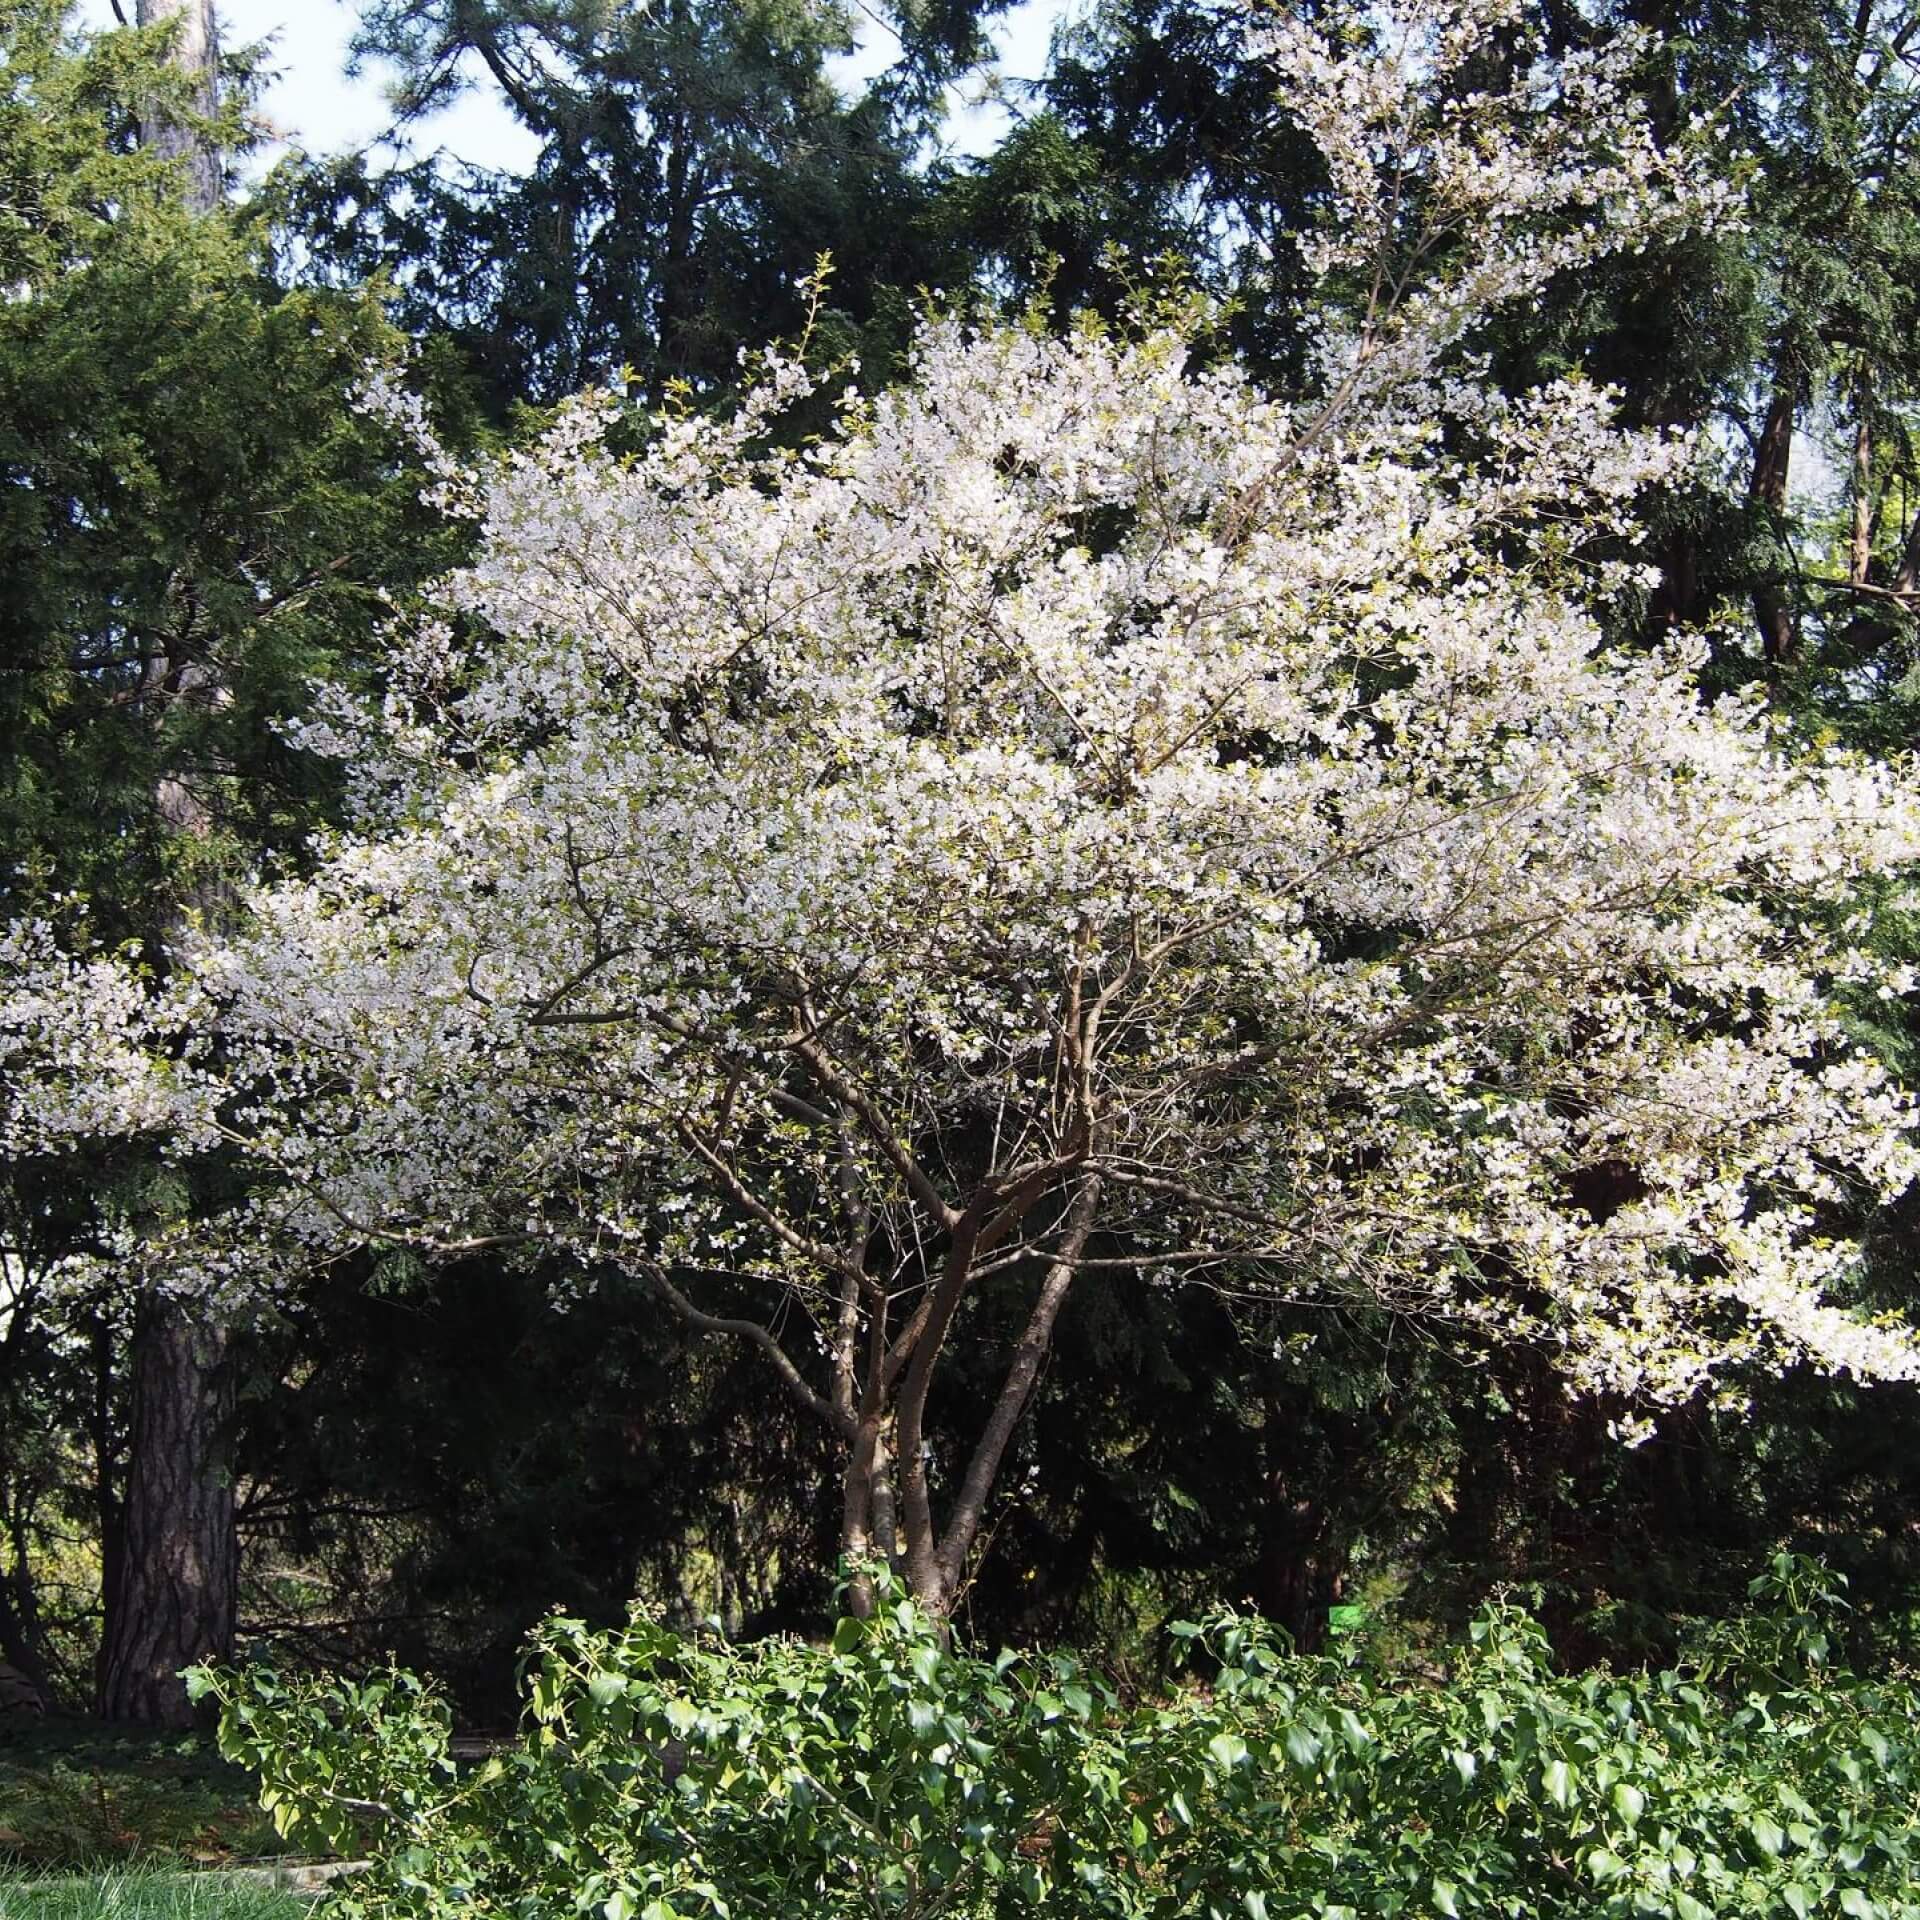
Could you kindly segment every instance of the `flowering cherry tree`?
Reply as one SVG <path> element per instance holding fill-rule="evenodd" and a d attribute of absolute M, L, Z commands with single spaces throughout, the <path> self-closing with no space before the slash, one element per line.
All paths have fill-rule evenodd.
<path fill-rule="evenodd" d="M 1511 400 L 1471 377 L 1473 324 L 1607 248 L 1726 212 L 1680 157 L 1658 151 L 1625 102 L 1634 42 L 1558 65 L 1510 59 L 1507 91 L 1461 99 L 1457 74 L 1514 36 L 1505 0 L 1423 0 L 1343 29 L 1249 22 L 1328 161 L 1328 319 L 1314 396 L 1289 401 L 1195 355 L 1186 333 L 925 327 L 898 389 L 839 397 L 835 428 L 796 452 L 769 430 L 812 376 L 776 356 L 731 417 L 667 416 L 638 456 L 605 450 L 612 402 L 585 397 L 529 452 L 446 484 L 481 520 L 478 558 L 444 588 L 449 620 L 408 637 L 378 711 L 338 701 L 304 739 L 350 762 L 359 812 L 305 880 L 257 889 L 243 931 L 183 950 L 163 991 L 30 925 L 7 935 L 11 1140 L 149 1130 L 177 1154 L 222 1148 L 256 1174 L 240 1205 L 135 1250 L 171 1283 L 240 1286 L 366 1245 L 555 1248 L 638 1275 L 693 1326 L 738 1337 L 841 1443 L 844 1546 L 896 1556 L 928 1606 L 950 1606 L 1070 1288 L 1200 1280 L 1286 1299 L 1360 1299 L 1553 1349 L 1576 1385 L 1650 1405 L 1691 1395 L 1745 1360 L 1805 1360 L 1865 1377 L 1920 1377 L 1913 1338 L 1830 1302 L 1853 1251 L 1828 1236 L 1843 1203 L 1901 1190 L 1915 1172 L 1910 1101 L 1847 1036 L 1847 997 L 1906 990 L 1862 952 L 1861 884 L 1920 852 L 1920 810 L 1905 773 L 1791 746 L 1757 703 L 1702 694 L 1697 646 L 1604 651 L 1595 611 L 1627 578 L 1595 553 L 1630 527 L 1633 496 L 1693 452 L 1613 425 L 1607 395 L 1575 379 Z M 926 1428 L 941 1365 L 990 1277 L 1025 1299 L 996 1400 L 969 1450 L 936 1472 Z"/>

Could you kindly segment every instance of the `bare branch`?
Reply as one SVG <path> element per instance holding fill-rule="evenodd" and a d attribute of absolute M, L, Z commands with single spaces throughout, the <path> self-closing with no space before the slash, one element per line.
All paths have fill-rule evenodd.
<path fill-rule="evenodd" d="M 775 1235 L 783 1244 L 816 1263 L 823 1271 L 837 1275 L 859 1274 L 838 1250 L 800 1231 L 747 1190 L 728 1161 L 704 1139 L 684 1116 L 674 1121 L 676 1136 L 713 1174 L 730 1200 Z"/>
<path fill-rule="evenodd" d="M 897 1137 L 876 1104 L 843 1072 L 813 1037 L 819 1029 L 810 1019 L 806 1030 L 791 1048 L 796 1057 L 804 1062 L 823 1088 L 860 1118 L 867 1133 L 903 1179 L 914 1196 L 944 1231 L 951 1232 L 959 1221 L 960 1212 L 949 1203 L 927 1173 Z"/>
<path fill-rule="evenodd" d="M 798 1400 L 843 1439 L 852 1439 L 856 1423 L 809 1385 L 768 1327 L 753 1320 L 708 1314 L 695 1307 L 691 1300 L 652 1262 L 636 1269 L 687 1324 L 699 1331 L 741 1338 L 757 1348 L 770 1360 L 776 1373 Z"/>

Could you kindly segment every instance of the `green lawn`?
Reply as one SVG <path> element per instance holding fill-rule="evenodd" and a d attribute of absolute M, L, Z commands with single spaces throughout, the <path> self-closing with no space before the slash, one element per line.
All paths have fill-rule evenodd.
<path fill-rule="evenodd" d="M 214 1873 L 189 1874 L 155 1869 L 117 1869 L 90 1876 L 0 1876 L 0 1920 L 304 1920 L 311 1910 L 309 1904 L 288 1893 L 266 1889 Z"/>

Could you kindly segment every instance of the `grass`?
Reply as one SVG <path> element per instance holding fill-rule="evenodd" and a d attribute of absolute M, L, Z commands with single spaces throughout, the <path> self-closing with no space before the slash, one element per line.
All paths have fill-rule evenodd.
<path fill-rule="evenodd" d="M 186 1874 L 166 1869 L 118 1868 L 93 1876 L 0 1876 L 0 1920 L 306 1920 L 311 1908 L 295 1896 L 214 1873 Z"/>

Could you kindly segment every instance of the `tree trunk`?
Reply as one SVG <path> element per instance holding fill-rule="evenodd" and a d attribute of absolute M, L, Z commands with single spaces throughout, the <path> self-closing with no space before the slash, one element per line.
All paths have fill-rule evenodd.
<path fill-rule="evenodd" d="M 218 109 L 218 45 L 212 0 L 137 0 L 136 21 L 142 28 L 170 21 L 177 22 L 174 58 L 177 65 L 194 79 L 193 107 L 197 115 L 209 120 Z M 142 116 L 141 144 L 181 163 L 185 179 L 185 197 L 191 210 L 204 213 L 218 205 L 221 198 L 221 166 L 218 152 L 199 132 L 158 111 Z"/>
<path fill-rule="evenodd" d="M 15 1526 L 10 1546 L 12 1564 L 0 1585 L 0 1668 L 10 1669 L 17 1677 L 17 1684 L 5 1690 L 15 1710 L 32 1710 L 29 1693 L 42 1711 L 53 1705 L 52 1681 L 41 1652 L 44 1636 L 37 1614 L 37 1603 L 23 1530 Z M 7 1702 L 0 1699 L 0 1719 L 6 1714 Z"/>
<path fill-rule="evenodd" d="M 1856 423 L 1852 480 L 1852 525 L 1849 546 L 1849 582 L 1856 586 L 1867 585 L 1870 575 L 1875 525 L 1875 502 L 1873 486 L 1873 444 L 1868 401 L 1863 394 Z"/>
<path fill-rule="evenodd" d="M 134 1335 L 134 1387 L 129 1471 L 125 1497 L 124 1556 L 103 1652 L 100 1712 L 108 1721 L 174 1729 L 191 1727 L 194 1718 L 178 1673 L 198 1661 L 231 1659 L 236 1619 L 237 1561 L 233 1487 L 225 1456 L 233 1399 L 231 1370 L 225 1363 L 226 1333 L 179 1301 L 156 1294 L 143 1301 Z"/>
<path fill-rule="evenodd" d="M 1690 528 L 1669 533 L 1661 542 L 1655 557 L 1662 577 L 1650 600 L 1648 619 L 1653 632 L 1658 636 L 1676 629 L 1697 627 L 1703 623 L 1707 610 L 1700 577 L 1700 543 Z"/>
<path fill-rule="evenodd" d="M 1029 1405 L 1051 1345 L 1053 1332 L 1098 1215 L 1103 1183 L 1097 1174 L 1082 1174 L 1067 1210 L 1058 1244 L 1014 1350 L 997 1399 L 973 1450 L 955 1497 L 935 1560 L 939 1583 L 937 1598 L 922 1596 L 942 1618 L 952 1609 L 964 1588 L 967 1569 L 1006 1450 Z"/>
<path fill-rule="evenodd" d="M 43 1707 L 51 1703 L 52 1693 L 42 1652 L 45 1636 L 40 1620 L 32 1560 L 28 1547 L 29 1520 L 34 1502 L 30 1476 L 14 1485 L 5 1432 L 0 1432 L 0 1507 L 4 1507 L 8 1560 L 0 1574 L 0 1663 L 15 1669 Z M 38 1289 L 23 1267 L 9 1273 L 5 1300 L 0 1303 L 0 1387 L 8 1391 L 39 1356 L 34 1319 Z M 20 1686 L 11 1689 L 16 1707 L 26 1705 Z M 0 1701 L 0 1717 L 4 1717 L 7 1703 Z"/>
<path fill-rule="evenodd" d="M 1294 1470 L 1301 1426 L 1284 1386 L 1270 1378 L 1265 1389 L 1262 1440 L 1264 1491 L 1260 1517 L 1260 1546 L 1254 1573 L 1256 1603 L 1263 1614 L 1283 1627 L 1300 1653 L 1318 1653 L 1326 1641 L 1327 1612 L 1339 1582 L 1330 1540 L 1330 1517 L 1326 1503 Z"/>
<path fill-rule="evenodd" d="M 114 1329 L 104 1305 L 96 1305 L 88 1320 L 92 1395 L 89 1417 L 94 1517 L 100 1543 L 102 1613 L 108 1632 L 118 1617 L 124 1552 L 124 1511 L 120 1478 L 121 1456 L 114 1430 L 114 1396 L 116 1365 Z M 105 1637 L 95 1657 L 94 1692 L 97 1700 L 104 1682 Z"/>
<path fill-rule="evenodd" d="M 1329 1609 L 1340 1581 L 1322 1555 L 1327 1516 L 1319 1503 L 1308 1497 L 1288 1500 L 1285 1487 L 1270 1485 L 1265 1506 L 1261 1548 L 1256 1569 L 1256 1602 L 1261 1613 L 1284 1629 L 1297 1652 L 1311 1654 L 1321 1651 L 1326 1640 Z"/>
<path fill-rule="evenodd" d="M 893 1565 L 898 1549 L 887 1420 L 883 1412 L 876 1411 L 861 1420 L 850 1447 L 843 1475 L 843 1503 L 840 1551 L 849 1561 Z M 862 1618 L 870 1616 L 874 1601 L 873 1582 L 863 1574 L 855 1574 L 848 1594 L 852 1612 Z"/>
<path fill-rule="evenodd" d="M 1899 595 L 1912 594 L 1920 584 L 1920 513 L 1917 513 L 1908 529 L 1902 548 L 1902 554 L 1892 582 L 1892 590 Z"/>
<path fill-rule="evenodd" d="M 950 1220 L 952 1240 L 918 1315 L 909 1348 L 889 1350 L 882 1319 L 871 1322 L 867 1376 L 857 1391 L 851 1369 L 852 1343 L 843 1323 L 832 1406 L 845 1452 L 841 1475 L 840 1551 L 849 1559 L 893 1565 L 915 1599 L 935 1620 L 946 1621 L 959 1600 L 1005 1454 L 1037 1388 L 1058 1318 L 1096 1221 L 1103 1184 L 1098 1175 L 1081 1174 L 1060 1222 L 1058 1238 L 1024 1325 L 1015 1340 L 998 1394 L 965 1464 L 943 1527 L 935 1518 L 924 1434 L 928 1394 L 949 1328 L 974 1282 L 983 1229 L 1003 1193 L 987 1188 Z M 849 1596 L 854 1613 L 865 1616 L 873 1605 L 872 1583 L 856 1575 Z M 895 1386 L 888 1364 L 890 1350 L 905 1366 Z M 1023 1211 L 1033 1203 L 1030 1195 L 1013 1203 Z M 809 1395 L 816 1413 L 829 1404 Z"/>
<path fill-rule="evenodd" d="M 100 1665 L 99 1710 L 108 1721 L 165 1728 L 187 1728 L 194 1718 L 178 1675 L 186 1665 L 231 1658 L 236 1624 L 238 1554 L 232 1481 L 225 1456 L 233 1396 L 226 1332 L 180 1301 L 154 1293 L 138 1309 L 132 1346 L 132 1408 L 117 1565 L 106 1582 L 106 1619 Z M 176 21 L 175 61 L 193 78 L 195 111 L 209 117 L 217 108 L 217 53 L 212 0 L 137 0 L 140 26 Z M 183 163 L 185 201 L 194 212 L 209 214 L 221 200 L 220 155 L 201 133 L 158 112 L 142 121 L 142 141 Z M 165 827 L 182 837 L 205 837 L 212 824 L 189 783 L 169 773 L 157 785 L 153 804 Z M 209 669 L 191 659 L 157 662 L 156 700 L 218 698 L 221 690 Z M 191 902 L 205 916 L 218 907 L 210 888 Z"/>
<path fill-rule="evenodd" d="M 1796 418 L 1796 394 L 1790 371 L 1784 365 L 1778 373 L 1755 455 L 1748 497 L 1774 520 L 1777 535 L 1784 548 L 1790 457 Z M 1789 597 L 1779 582 L 1767 581 L 1754 588 L 1753 606 L 1764 658 L 1775 666 L 1786 663 L 1793 651 L 1794 623 Z"/>

